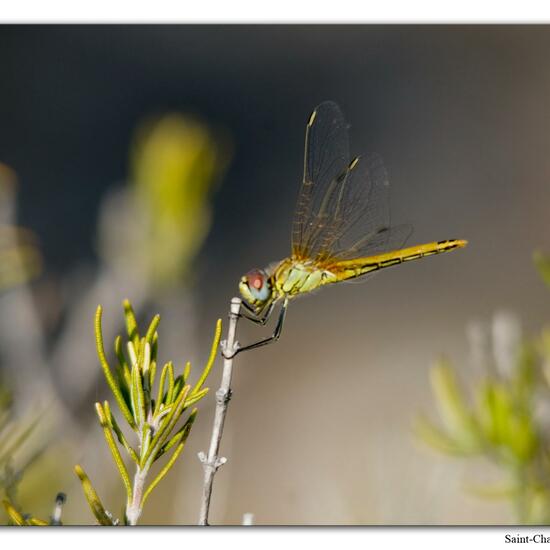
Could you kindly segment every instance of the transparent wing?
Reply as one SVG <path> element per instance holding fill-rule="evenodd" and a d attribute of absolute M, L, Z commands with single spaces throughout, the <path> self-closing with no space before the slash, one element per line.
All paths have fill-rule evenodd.
<path fill-rule="evenodd" d="M 329 262 L 372 255 L 402 247 L 412 232 L 412 227 L 408 225 L 392 226 L 390 213 L 389 182 L 382 160 L 378 155 L 370 155 L 356 159 L 351 165 L 346 178 L 341 184 L 338 196 L 332 198 L 332 217 L 315 257 L 318 262 Z"/>
<path fill-rule="evenodd" d="M 329 265 L 340 260 L 370 255 L 402 247 L 413 230 L 410 226 L 391 227 L 390 221 L 388 177 L 381 160 L 376 154 L 349 160 L 349 143 L 347 127 L 340 109 L 335 103 L 327 102 L 320 105 L 311 116 L 306 129 L 306 145 L 303 182 L 293 225 L 292 248 L 294 257 L 301 259 L 311 259 L 320 264 Z"/>
<path fill-rule="evenodd" d="M 332 200 L 339 179 L 347 170 L 349 163 L 349 142 L 347 125 L 339 106 L 333 102 L 324 102 L 314 110 L 306 126 L 304 169 L 303 180 L 294 217 L 292 235 L 292 253 L 297 258 L 313 258 L 327 227 L 331 210 L 326 202 Z"/>
<path fill-rule="evenodd" d="M 391 227 L 386 230 L 380 231 L 379 234 L 368 240 L 368 242 L 361 238 L 356 245 L 342 251 L 339 257 L 337 254 L 332 260 L 325 261 L 325 266 L 328 270 L 336 272 L 339 270 L 339 260 L 347 260 L 355 258 L 362 258 L 389 251 L 402 249 L 413 232 L 412 226 L 407 224 Z M 381 271 L 374 271 L 343 282 L 347 284 L 353 284 L 360 283 L 377 275 Z"/>

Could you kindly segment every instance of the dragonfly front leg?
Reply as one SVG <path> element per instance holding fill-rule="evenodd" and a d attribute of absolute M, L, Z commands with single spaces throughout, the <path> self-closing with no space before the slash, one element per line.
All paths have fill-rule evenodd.
<path fill-rule="evenodd" d="M 244 318 L 245 318 L 257 324 L 264 326 L 270 317 L 276 303 L 272 301 L 265 309 L 261 314 L 257 314 L 253 308 L 248 304 L 244 301 L 241 302 L 242 306 L 249 312 L 239 314 Z"/>
<path fill-rule="evenodd" d="M 242 347 L 239 346 L 235 352 L 231 357 L 233 357 L 242 351 L 246 351 L 267 345 L 278 340 L 281 334 L 284 321 L 288 304 L 288 298 L 286 298 L 283 303 L 275 329 L 273 334 L 269 337 L 261 340 L 255 343 Z M 269 313 L 265 316 L 265 320 L 260 324 L 265 324 L 265 321 L 269 316 L 273 309 L 273 304 L 271 304 L 268 309 Z M 260 322 L 258 318 L 258 320 L 254 322 Z"/>

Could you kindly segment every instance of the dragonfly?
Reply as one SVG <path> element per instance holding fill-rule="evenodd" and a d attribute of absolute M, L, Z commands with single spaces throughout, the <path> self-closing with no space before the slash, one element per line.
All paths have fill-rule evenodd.
<path fill-rule="evenodd" d="M 273 335 L 243 347 L 238 346 L 233 354 L 267 345 L 280 338 L 289 301 L 315 291 L 325 286 L 346 281 L 363 280 L 379 270 L 464 247 L 468 241 L 460 239 L 443 240 L 402 248 L 413 231 L 410 225 L 392 225 L 390 219 L 388 178 L 380 156 L 373 154 L 362 157 L 350 157 L 348 127 L 341 110 L 335 102 L 325 101 L 314 110 L 306 125 L 303 178 L 292 225 L 291 248 L 290 256 L 263 269 L 252 269 L 240 279 L 239 288 L 244 308 L 241 315 L 258 324 L 265 325 L 277 304 L 282 304 Z"/>

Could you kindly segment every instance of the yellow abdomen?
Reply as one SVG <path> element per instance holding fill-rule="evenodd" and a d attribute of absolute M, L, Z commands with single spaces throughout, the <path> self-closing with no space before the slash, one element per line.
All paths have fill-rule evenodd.
<path fill-rule="evenodd" d="M 291 298 L 295 296 L 313 291 L 326 284 L 339 282 L 359 277 L 374 271 L 424 257 L 449 251 L 466 246 L 467 241 L 454 239 L 418 245 L 377 255 L 349 260 L 337 261 L 321 266 L 312 261 L 307 261 L 288 258 L 280 262 L 273 274 L 273 285 L 277 298 L 287 297 Z"/>
<path fill-rule="evenodd" d="M 397 265 L 405 262 L 423 258 L 424 257 L 442 253 L 466 246 L 467 241 L 453 239 L 418 245 L 377 255 L 361 258 L 336 262 L 328 268 L 335 276 L 338 281 L 341 281 L 361 276 L 380 269 Z"/>

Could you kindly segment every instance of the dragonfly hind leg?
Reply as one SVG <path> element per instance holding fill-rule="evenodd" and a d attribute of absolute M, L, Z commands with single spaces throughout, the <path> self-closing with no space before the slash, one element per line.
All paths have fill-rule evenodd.
<path fill-rule="evenodd" d="M 243 347 L 239 346 L 236 350 L 228 359 L 233 357 L 242 351 L 246 351 L 267 345 L 278 340 L 281 334 L 288 304 L 288 297 L 284 301 L 280 311 L 277 323 L 274 331 L 271 336 L 249 345 Z M 244 317 L 260 324 L 264 325 L 272 311 L 275 304 L 271 304 L 267 309 L 267 312 L 261 317 L 252 318 L 245 314 Z"/>

